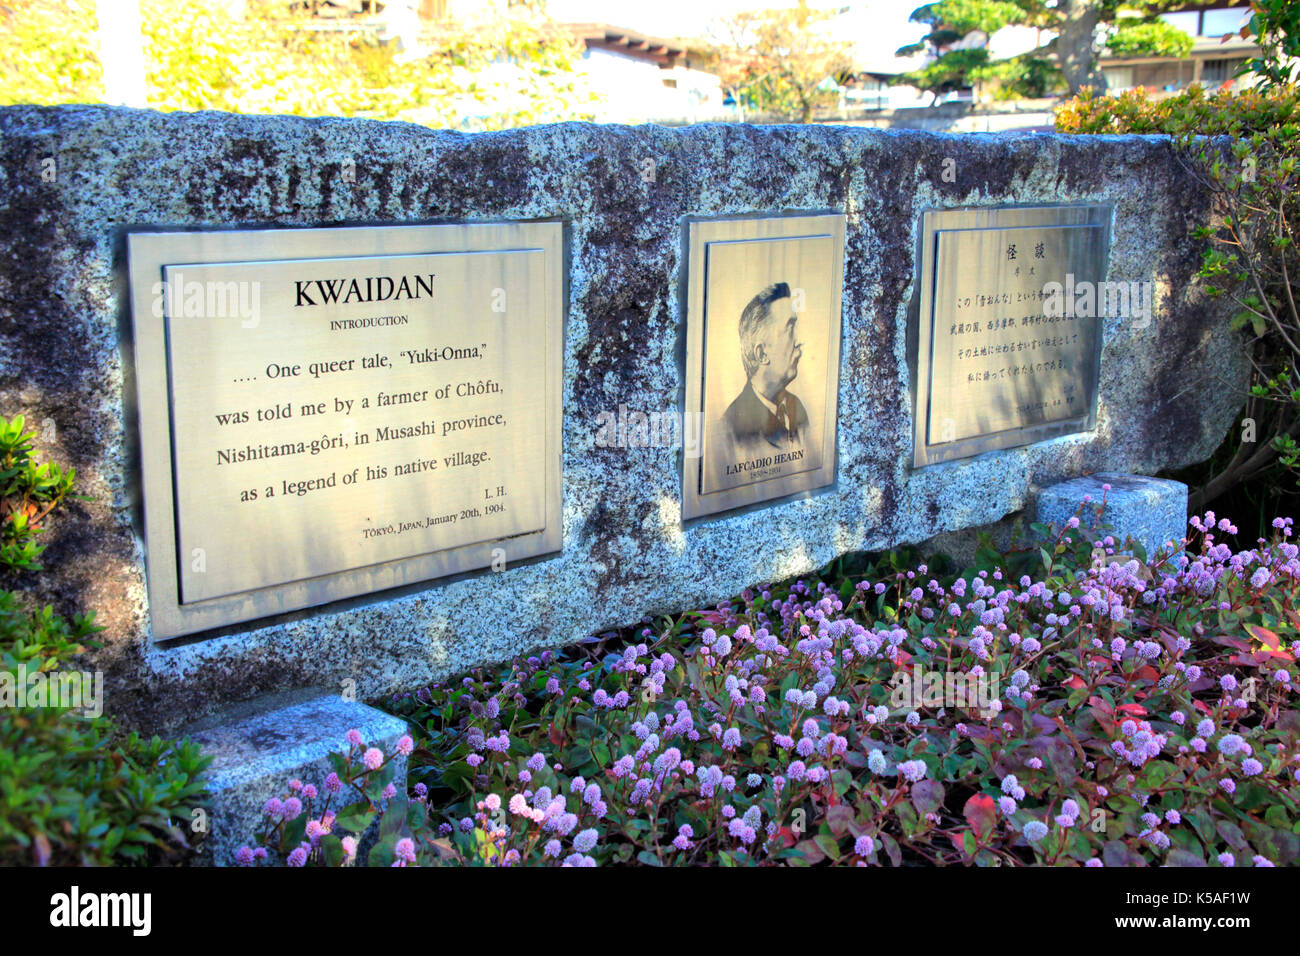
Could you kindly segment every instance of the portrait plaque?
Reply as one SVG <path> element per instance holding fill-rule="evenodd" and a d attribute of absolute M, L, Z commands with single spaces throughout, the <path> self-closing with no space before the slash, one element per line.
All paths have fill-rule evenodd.
<path fill-rule="evenodd" d="M 1101 337 L 1100 315 L 1111 303 L 1105 277 L 1111 213 L 1109 206 L 1082 205 L 927 211 L 922 214 L 918 291 L 908 335 L 914 418 L 914 466 L 919 467 L 1095 428 Z"/>
<path fill-rule="evenodd" d="M 559 222 L 130 234 L 128 238 L 150 602 L 155 639 L 166 639 L 482 567 L 499 566 L 559 550 L 562 323 L 562 228 Z"/>
<path fill-rule="evenodd" d="M 835 214 L 703 221 L 689 223 L 685 418 L 698 420 L 698 454 L 683 456 L 683 519 L 691 519 L 806 492 L 834 483 L 836 465 L 836 426 L 845 216 Z"/>

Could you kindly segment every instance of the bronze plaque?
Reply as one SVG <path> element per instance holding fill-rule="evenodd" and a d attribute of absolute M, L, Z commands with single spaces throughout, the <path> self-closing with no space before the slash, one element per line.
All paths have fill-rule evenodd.
<path fill-rule="evenodd" d="M 559 549 L 559 492 L 561 226 L 553 223 L 130 235 L 129 241 L 139 389 L 151 606 L 155 638 L 167 638 L 477 567 L 497 566 Z"/>
<path fill-rule="evenodd" d="M 834 483 L 844 223 L 842 214 L 692 222 L 689 226 L 689 261 L 686 412 L 702 421 L 700 456 L 683 458 L 683 518 L 691 519 L 816 489 Z"/>
<path fill-rule="evenodd" d="M 1104 278 L 1109 238 L 1110 209 L 1099 205 L 936 211 L 923 213 L 918 306 L 910 337 L 914 419 L 914 463 L 915 467 L 1094 429 L 1102 315 L 1109 302 Z M 1074 292 L 1087 289 L 1088 302 Z"/>

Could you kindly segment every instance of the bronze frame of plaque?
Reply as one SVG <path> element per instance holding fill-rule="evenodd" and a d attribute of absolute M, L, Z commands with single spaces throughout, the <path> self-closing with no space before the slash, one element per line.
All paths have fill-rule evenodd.
<path fill-rule="evenodd" d="M 253 229 L 188 232 L 131 230 L 126 238 L 140 450 L 146 571 L 153 640 L 165 641 L 487 567 L 493 563 L 493 550 L 507 540 L 512 564 L 562 550 L 561 426 L 562 416 L 564 257 L 563 223 L 556 221 L 532 222 Z M 538 531 L 481 541 L 181 604 L 178 504 L 175 485 L 174 429 L 184 426 L 174 420 L 169 385 L 168 319 L 153 316 L 154 286 L 163 280 L 164 268 L 228 263 L 232 265 L 373 257 L 482 253 L 542 252 L 544 280 L 540 295 L 545 347 L 539 361 L 545 379 L 537 384 L 544 410 L 542 511 L 545 523 Z"/>
<path fill-rule="evenodd" d="M 1087 246 L 1083 277 L 1098 283 L 1105 280 L 1108 266 L 1113 207 L 1106 204 L 1078 204 L 1072 205 L 985 207 L 923 210 L 918 228 L 917 287 L 909 310 L 907 350 L 913 418 L 913 467 L 918 468 L 933 464 L 972 457 L 989 451 L 1018 447 L 1062 436 L 1095 430 L 1097 419 L 1097 396 L 1102 345 L 1102 318 L 1093 319 L 1093 344 L 1083 376 L 1084 414 L 1016 427 L 939 444 L 928 443 L 932 396 L 933 340 L 936 304 L 938 240 L 942 232 L 1075 227 L 1096 230 L 1100 240 Z"/>
<path fill-rule="evenodd" d="M 814 446 L 820 451 L 819 466 L 800 473 L 769 478 L 707 493 L 702 487 L 703 467 L 708 453 L 710 434 L 707 420 L 698 431 L 699 447 L 697 455 L 682 454 L 682 520 L 689 521 L 751 506 L 770 504 L 835 485 L 837 469 L 838 398 L 846 216 L 841 213 L 807 213 L 688 220 L 685 234 L 687 273 L 683 280 L 686 314 L 683 433 L 691 432 L 684 416 L 694 414 L 704 417 L 706 409 L 706 334 L 709 245 L 716 243 L 730 245 L 771 240 L 822 240 L 830 242 L 829 288 L 825 290 L 827 314 L 825 366 L 817 365 L 824 380 L 824 392 L 819 402 L 821 430 Z M 799 377 L 807 381 L 812 376 L 805 376 L 801 365 Z M 727 316 L 734 323 L 738 316 Z M 817 394 L 815 382 L 811 394 Z"/>

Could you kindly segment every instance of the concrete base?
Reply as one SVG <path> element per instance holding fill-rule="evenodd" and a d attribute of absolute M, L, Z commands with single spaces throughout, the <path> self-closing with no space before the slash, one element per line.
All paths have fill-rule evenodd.
<path fill-rule="evenodd" d="M 1106 502 L 1101 522 L 1115 538 L 1117 551 L 1124 547 L 1129 539 L 1142 544 L 1149 559 L 1159 551 L 1177 550 L 1187 533 L 1188 511 L 1188 489 L 1185 484 L 1171 480 L 1132 475 L 1101 473 L 1065 481 L 1043 489 L 1036 498 L 1036 520 L 1059 528 L 1075 514 L 1085 495 L 1090 495 L 1094 505 Z M 1092 514 L 1086 508 L 1080 520 L 1086 526 L 1092 523 Z"/>
<path fill-rule="evenodd" d="M 234 865 L 236 852 L 242 845 L 253 845 L 254 834 L 263 821 L 263 807 L 269 798 L 286 796 L 289 780 L 296 778 L 323 791 L 322 783 L 331 770 L 329 754 L 349 748 L 344 736 L 355 727 L 367 745 L 389 752 L 408 728 L 404 721 L 363 704 L 344 700 L 337 694 L 319 694 L 307 697 L 278 696 L 243 705 L 188 729 L 187 734 L 215 758 L 208 772 L 212 806 L 208 835 L 203 841 L 199 864 L 222 866 Z M 400 792 L 405 792 L 406 757 L 399 757 L 394 780 Z"/>

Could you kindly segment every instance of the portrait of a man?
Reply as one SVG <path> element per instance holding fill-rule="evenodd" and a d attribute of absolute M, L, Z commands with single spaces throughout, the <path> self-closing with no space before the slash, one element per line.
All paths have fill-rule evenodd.
<path fill-rule="evenodd" d="M 803 403 L 788 387 L 796 378 L 803 349 L 798 333 L 798 318 L 793 309 L 790 288 L 787 282 L 776 282 L 761 290 L 744 308 L 739 321 L 740 354 L 747 382 L 744 388 L 727 409 L 723 419 L 736 457 L 751 457 L 772 451 L 784 451 L 800 447 L 806 439 L 809 418 Z"/>
<path fill-rule="evenodd" d="M 834 481 L 836 397 L 838 380 L 843 215 L 710 221 L 692 224 L 692 264 L 701 281 L 692 283 L 688 305 L 686 409 L 698 409 L 701 437 L 695 457 L 683 456 L 685 511 L 692 516 L 715 513 L 828 485 Z"/>

